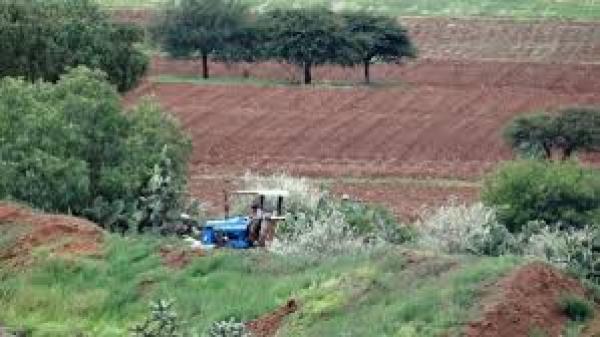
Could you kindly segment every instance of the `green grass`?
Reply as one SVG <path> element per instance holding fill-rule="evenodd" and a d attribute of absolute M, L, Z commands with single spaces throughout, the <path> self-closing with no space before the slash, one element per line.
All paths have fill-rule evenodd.
<path fill-rule="evenodd" d="M 334 3 L 333 8 L 340 9 L 357 10 L 362 9 L 371 10 L 395 16 L 451 16 L 455 17 L 476 16 L 484 16 L 522 18 L 560 18 L 594 20 L 600 18 L 600 0 L 466 0 L 347 0 L 343 1 L 321 0 L 244 0 L 256 9 L 265 9 L 277 7 L 305 6 L 316 5 L 330 5 Z M 153 7 L 165 1 L 163 0 L 99 0 L 102 4 L 112 7 Z"/>
<path fill-rule="evenodd" d="M 461 326 L 470 315 L 469 310 L 483 283 L 497 278 L 521 262 L 515 258 L 429 257 L 418 263 L 407 264 L 402 252 L 388 250 L 365 254 L 329 259 L 316 264 L 304 260 L 280 257 L 257 251 L 216 251 L 209 256 L 197 258 L 184 269 L 174 270 L 164 267 L 156 251 L 166 243 L 177 245 L 178 241 L 142 237 L 128 238 L 111 236 L 104 258 L 74 258 L 40 257 L 36 266 L 20 272 L 0 268 L 0 322 L 9 326 L 22 327 L 32 331 L 32 336 L 73 336 L 83 332 L 85 336 L 126 336 L 128 328 L 146 316 L 149 302 L 161 298 L 175 300 L 175 308 L 189 327 L 202 330 L 212 321 L 234 317 L 241 320 L 250 320 L 275 309 L 292 297 L 302 302 L 302 310 L 286 319 L 284 330 L 289 336 L 340 336 L 344 334 L 354 336 L 397 336 L 412 330 L 419 336 L 434 336 L 443 331 Z"/>
<path fill-rule="evenodd" d="M 158 83 L 174 84 L 181 83 L 199 85 L 248 85 L 260 87 L 269 87 L 286 86 L 291 85 L 290 81 L 270 79 L 262 79 L 251 77 L 246 78 L 242 77 L 212 77 L 207 79 L 197 76 L 169 75 L 160 75 L 151 78 L 151 81 Z"/>
<path fill-rule="evenodd" d="M 326 81 L 315 79 L 311 85 L 305 85 L 287 80 L 275 79 L 265 79 L 253 77 L 213 76 L 207 79 L 197 76 L 171 75 L 161 75 L 150 78 L 153 83 L 174 84 L 212 85 L 222 86 L 239 85 L 246 85 L 258 87 L 299 87 L 327 89 L 350 89 L 360 87 L 376 88 L 391 87 L 408 87 L 405 83 L 397 81 L 374 82 L 368 85 L 361 82 L 345 81 L 340 80 L 332 81 L 328 80 Z"/>

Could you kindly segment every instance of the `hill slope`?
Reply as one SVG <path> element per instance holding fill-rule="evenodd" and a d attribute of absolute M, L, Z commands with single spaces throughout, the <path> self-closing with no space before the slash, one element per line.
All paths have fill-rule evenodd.
<path fill-rule="evenodd" d="M 518 326 L 523 330 L 534 324 L 552 331 L 562 330 L 565 319 L 560 314 L 544 321 L 536 320 L 553 311 L 556 294 L 567 291 L 581 293 L 580 286 L 549 267 L 540 264 L 523 267 L 501 281 L 496 281 L 522 264 L 520 258 L 488 258 L 437 255 L 398 247 L 315 261 L 297 257 L 284 257 L 261 251 L 217 251 L 193 258 L 180 240 L 142 237 L 99 236 L 92 224 L 75 218 L 45 215 L 3 203 L 0 207 L 0 229 L 4 239 L 0 251 L 0 257 L 31 262 L 17 265 L 2 263 L 0 267 L 0 325 L 28 331 L 29 336 L 122 336 L 148 313 L 147 305 L 151 300 L 174 299 L 176 309 L 188 328 L 202 332 L 211 322 L 233 317 L 246 322 L 260 336 L 272 336 L 278 329 L 282 336 L 336 336 L 344 332 L 355 336 L 436 336 L 442 333 L 456 335 L 470 325 L 469 332 L 496 317 L 498 305 L 487 308 L 480 324 L 477 312 L 481 297 L 489 293 L 501 302 L 523 300 L 542 301 L 546 306 L 532 306 L 531 316 L 523 316 Z M 96 255 L 86 250 L 63 252 L 65 236 L 46 235 L 44 240 L 39 236 L 46 228 L 61 228 L 64 235 L 79 243 L 95 243 Z M 39 237 L 36 246 L 22 246 L 23 238 Z M 542 281 L 547 292 L 539 292 L 530 285 Z M 518 293 L 503 292 L 503 289 L 520 289 Z"/>

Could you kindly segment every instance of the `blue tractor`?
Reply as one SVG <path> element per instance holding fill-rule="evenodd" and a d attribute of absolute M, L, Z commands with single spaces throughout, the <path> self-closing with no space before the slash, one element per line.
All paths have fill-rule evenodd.
<path fill-rule="evenodd" d="M 238 249 L 245 249 L 255 247 L 262 247 L 272 240 L 277 223 L 286 218 L 282 216 L 283 212 L 283 200 L 290 193 L 280 190 L 244 190 L 234 192 L 233 196 L 251 196 L 254 200 L 249 208 L 249 215 L 243 216 L 240 215 L 231 217 L 229 215 L 229 197 L 225 193 L 225 218 L 217 220 L 209 220 L 203 227 L 201 233 L 201 240 L 202 246 L 206 248 L 223 247 Z M 274 198 L 275 208 L 266 207 L 268 198 Z"/>

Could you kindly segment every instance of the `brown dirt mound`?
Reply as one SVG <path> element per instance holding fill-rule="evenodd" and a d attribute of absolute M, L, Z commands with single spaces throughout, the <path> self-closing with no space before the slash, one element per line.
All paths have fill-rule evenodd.
<path fill-rule="evenodd" d="M 275 336 L 284 318 L 289 315 L 297 311 L 298 307 L 298 303 L 293 299 L 291 299 L 284 305 L 279 308 L 273 312 L 251 321 L 246 323 L 246 327 L 252 332 L 253 336 L 260 337 L 270 337 Z"/>
<path fill-rule="evenodd" d="M 38 213 L 21 206 L 5 203 L 0 203 L 0 229 L 4 226 L 21 226 L 26 225 L 31 227 L 27 231 L 16 238 L 13 244 L 0 254 L 0 260 L 11 265 L 24 265 L 30 263 L 32 251 L 40 247 L 48 247 L 52 253 L 63 255 L 100 255 L 102 247 L 103 232 L 96 224 L 76 217 Z"/>
<path fill-rule="evenodd" d="M 520 268 L 500 281 L 489 289 L 489 295 L 483 300 L 483 317 L 478 321 L 470 323 L 465 332 L 466 337 L 505 337 L 528 336 L 532 330 L 537 329 L 544 331 L 550 337 L 561 336 L 567 319 L 561 312 L 557 302 L 562 294 L 576 294 L 584 297 L 585 291 L 579 282 L 565 275 L 554 268 L 542 263 L 533 263 Z"/>
<path fill-rule="evenodd" d="M 164 264 L 169 267 L 176 269 L 184 268 L 186 266 L 196 257 L 204 256 L 203 251 L 199 250 L 193 250 L 186 248 L 177 247 L 169 246 L 164 246 L 160 248 L 159 253 L 162 259 Z"/>

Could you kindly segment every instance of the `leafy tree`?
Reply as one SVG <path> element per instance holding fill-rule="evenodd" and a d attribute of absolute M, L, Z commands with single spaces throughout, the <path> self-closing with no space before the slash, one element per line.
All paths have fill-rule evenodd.
<path fill-rule="evenodd" d="M 143 40 L 143 31 L 139 28 L 128 24 L 114 23 L 102 12 L 97 4 L 91 0 L 70 1 L 66 0 L 8 0 L 0 3 L 0 41 L 3 51 L 0 55 L 0 76 L 22 76 L 31 81 L 42 79 L 55 82 L 67 68 L 82 65 L 103 70 L 109 75 L 110 81 L 118 86 L 119 90 L 124 91 L 132 87 L 145 72 L 149 59 L 135 45 Z"/>
<path fill-rule="evenodd" d="M 553 151 L 560 151 L 563 160 L 570 158 L 576 151 L 600 151 L 600 110 L 595 108 L 574 107 L 561 110 L 556 114 L 545 113 L 541 114 L 516 117 L 505 129 L 504 136 L 508 144 L 520 153 L 535 156 L 540 155 L 546 159 L 551 159 Z"/>
<path fill-rule="evenodd" d="M 364 68 L 365 83 L 370 83 L 370 65 L 375 61 L 390 63 L 398 63 L 407 58 L 411 58 L 416 57 L 416 50 L 409 37 L 407 30 L 399 24 L 395 18 L 386 17 L 373 15 L 368 13 L 349 13 L 344 14 L 346 29 L 354 43 L 357 52 L 343 55 L 346 59 L 345 63 L 352 64 L 362 64 Z"/>
<path fill-rule="evenodd" d="M 600 109 L 588 107 L 572 107 L 561 110 L 555 120 L 556 135 L 555 146 L 561 149 L 564 159 L 570 158 L 573 153 L 581 150 L 586 151 L 600 151 Z"/>
<path fill-rule="evenodd" d="M 266 13 L 261 19 L 262 27 L 264 57 L 296 65 L 303 68 L 304 74 L 304 83 L 309 85 L 312 81 L 312 66 L 329 63 L 338 64 L 345 62 L 342 55 L 349 53 L 354 53 L 353 42 L 344 31 L 343 19 L 328 9 L 316 7 L 314 8 L 288 9 L 277 9 Z"/>
<path fill-rule="evenodd" d="M 499 220 L 512 232 L 519 232 L 528 222 L 540 220 L 550 225 L 558 225 L 562 227 L 574 227 L 581 228 L 586 225 L 597 224 L 600 219 L 600 173 L 594 170 L 579 167 L 576 163 L 568 162 L 520 161 L 506 164 L 485 180 L 482 198 L 487 205 L 497 208 Z"/>
<path fill-rule="evenodd" d="M 149 183 L 162 161 L 168 160 L 169 191 L 183 191 L 186 177 L 186 164 L 191 148 L 188 138 L 182 134 L 177 125 L 154 105 L 146 102 L 126 114 L 121 111 L 120 98 L 116 91 L 107 81 L 103 73 L 79 67 L 62 76 L 56 84 L 45 82 L 28 83 L 23 80 L 7 78 L 0 81 L 0 171 L 0 198 L 10 198 L 26 202 L 41 209 L 85 215 L 97 221 L 101 220 L 108 225 L 128 225 L 120 216 L 125 213 L 133 215 Z M 117 215 L 102 211 L 90 212 L 96 206 L 116 211 Z M 175 197 L 170 194 L 169 210 L 176 207 Z"/>
<path fill-rule="evenodd" d="M 541 154 L 546 160 L 551 158 L 554 139 L 556 134 L 555 130 L 554 121 L 552 117 L 546 114 L 535 114 L 537 115 L 521 116 L 514 119 L 504 130 L 504 138 L 509 145 L 520 153 L 528 156 L 535 157 Z"/>
<path fill-rule="evenodd" d="M 202 61 L 202 72 L 204 79 L 209 77 L 208 59 L 212 55 L 218 54 L 222 56 L 235 54 L 230 52 L 238 44 L 242 43 L 241 39 L 246 34 L 244 28 L 248 27 L 247 23 L 248 11 L 247 7 L 237 0 L 171 0 L 157 18 L 157 24 L 151 28 L 155 38 L 169 54 L 175 57 L 200 57 Z"/>

